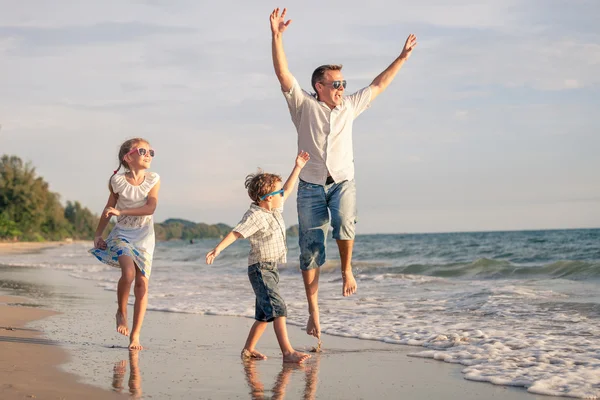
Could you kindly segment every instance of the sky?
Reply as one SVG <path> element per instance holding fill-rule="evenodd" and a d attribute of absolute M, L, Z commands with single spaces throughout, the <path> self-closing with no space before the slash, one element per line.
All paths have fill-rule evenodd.
<path fill-rule="evenodd" d="M 297 136 L 272 67 L 269 13 L 276 7 L 287 7 L 292 22 L 283 38 L 290 69 L 304 89 L 309 90 L 312 71 L 321 64 L 341 63 L 350 93 L 366 86 L 400 54 L 407 36 L 415 32 L 419 44 L 387 90 L 355 121 L 353 134 L 358 208 L 357 234 L 474 231 L 600 227 L 600 24 L 600 3 L 596 0 L 527 0 L 317 1 L 198 1 L 192 0 L 0 1 L 0 154 L 16 155 L 32 164 L 64 202 L 75 199 L 99 215 L 108 197 L 107 181 L 117 165 L 118 146 L 126 139 L 140 136 L 148 139 L 157 152 L 151 168 L 162 177 L 156 221 L 179 217 L 197 222 L 236 224 L 250 205 L 243 179 L 258 168 L 288 177 L 297 152 Z M 297 222 L 295 194 L 285 204 L 284 216 L 289 227 Z"/>

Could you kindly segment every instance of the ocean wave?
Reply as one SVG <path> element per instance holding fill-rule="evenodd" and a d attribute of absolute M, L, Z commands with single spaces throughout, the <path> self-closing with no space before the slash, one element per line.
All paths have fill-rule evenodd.
<path fill-rule="evenodd" d="M 525 278 L 546 279 L 593 280 L 600 279 L 600 262 L 567 260 L 554 262 L 543 265 L 522 265 L 514 264 L 509 261 L 481 258 L 471 262 L 461 263 L 433 264 L 423 264 L 417 263 L 400 266 L 395 266 L 380 262 L 367 262 L 353 263 L 354 272 L 364 275 L 376 275 L 385 274 L 391 276 L 403 277 L 407 275 L 423 275 L 443 278 L 474 279 L 521 279 Z M 337 273 L 339 263 L 329 262 L 326 268 L 322 269 L 322 273 Z"/>

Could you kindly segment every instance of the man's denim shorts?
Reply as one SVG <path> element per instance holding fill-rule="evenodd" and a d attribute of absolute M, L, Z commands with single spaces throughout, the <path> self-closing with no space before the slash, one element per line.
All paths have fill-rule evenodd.
<path fill-rule="evenodd" d="M 277 267 L 277 263 L 273 262 L 260 262 L 248 266 L 248 276 L 256 296 L 255 311 L 255 319 L 259 321 L 271 322 L 277 317 L 287 317 L 287 310 L 286 305 L 278 290 L 279 274 Z"/>
<path fill-rule="evenodd" d="M 298 188 L 297 205 L 299 225 L 300 268 L 305 271 L 319 267 L 325 263 L 326 255 L 326 239 L 330 222 L 333 229 L 333 238 L 337 240 L 353 240 L 355 236 L 355 225 L 357 216 L 355 180 L 349 180 L 324 185 L 314 184 L 300 180 Z"/>

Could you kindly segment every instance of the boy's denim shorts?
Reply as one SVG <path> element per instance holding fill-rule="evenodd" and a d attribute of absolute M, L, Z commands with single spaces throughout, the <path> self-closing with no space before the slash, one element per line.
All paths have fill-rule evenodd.
<path fill-rule="evenodd" d="M 300 180 L 298 187 L 297 204 L 299 226 L 300 270 L 310 270 L 319 267 L 325 263 L 326 255 L 326 238 L 330 223 L 333 229 L 333 238 L 337 240 L 353 240 L 355 236 L 355 226 L 357 218 L 356 195 L 355 180 L 348 180 L 324 185 L 314 184 Z"/>
<path fill-rule="evenodd" d="M 248 276 L 256 296 L 255 311 L 255 319 L 259 321 L 271 322 L 277 317 L 287 317 L 287 310 L 286 305 L 278 290 L 279 274 L 277 267 L 277 263 L 273 262 L 260 262 L 248 266 Z"/>

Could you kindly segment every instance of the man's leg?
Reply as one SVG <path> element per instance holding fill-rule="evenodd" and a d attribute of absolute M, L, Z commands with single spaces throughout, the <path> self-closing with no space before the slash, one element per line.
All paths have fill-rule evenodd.
<path fill-rule="evenodd" d="M 341 272 L 343 280 L 342 292 L 343 296 L 349 296 L 355 293 L 357 289 L 357 285 L 352 270 L 351 264 L 355 233 L 355 226 L 357 214 L 356 205 L 356 192 L 354 180 L 332 184 L 328 189 L 327 194 L 328 205 L 331 212 L 331 218 L 333 229 L 333 236 L 336 240 L 339 250 L 341 265 Z"/>
<path fill-rule="evenodd" d="M 351 263 L 354 240 L 336 240 L 338 247 L 340 255 L 341 265 L 341 272 L 343 280 L 343 287 L 342 292 L 343 296 L 349 296 L 355 293 L 357 289 L 357 285 L 355 279 L 353 275 Z"/>
<path fill-rule="evenodd" d="M 308 305 L 309 317 L 306 330 L 308 334 L 320 338 L 320 332 L 318 298 L 319 267 L 325 262 L 326 236 L 329 226 L 329 214 L 324 189 L 321 185 L 312 184 L 301 181 L 298 187 L 297 207 L 298 211 L 299 227 L 300 267 L 302 271 Z"/>
<path fill-rule="evenodd" d="M 318 295 L 318 285 L 320 269 L 315 267 L 314 269 L 303 271 L 302 272 L 306 295 L 308 303 L 309 318 L 307 322 L 306 330 L 307 334 L 320 338 L 320 325 L 319 318 Z"/>

